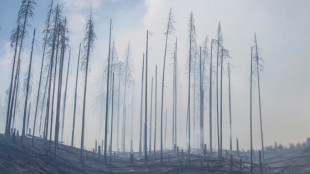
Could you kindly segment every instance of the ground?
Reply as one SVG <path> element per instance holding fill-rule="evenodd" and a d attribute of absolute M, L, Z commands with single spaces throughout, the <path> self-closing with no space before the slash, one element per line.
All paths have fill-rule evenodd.
<path fill-rule="evenodd" d="M 187 153 L 180 151 L 167 150 L 163 152 L 163 164 L 160 163 L 160 151 L 156 152 L 156 159 L 152 153 L 149 158 L 147 166 L 145 168 L 143 155 L 139 158 L 139 153 L 134 153 L 132 158 L 127 152 L 113 152 L 110 159 L 109 153 L 106 161 L 103 155 L 88 151 L 84 151 L 83 156 L 84 165 L 82 165 L 80 155 L 80 149 L 64 145 L 59 145 L 55 155 L 55 148 L 53 140 L 50 147 L 49 141 L 45 142 L 36 136 L 33 146 L 31 137 L 25 137 L 23 144 L 20 137 L 12 138 L 7 138 L 1 134 L 0 137 L 0 173 L 33 173 L 31 174 L 40 173 L 249 173 L 249 168 L 250 164 L 248 160 L 248 152 L 240 152 L 238 157 L 235 151 L 232 161 L 228 153 L 224 153 L 223 161 L 219 162 L 216 153 L 211 154 L 208 152 L 204 153 L 197 150 L 193 149 L 189 159 Z M 273 150 L 266 151 L 265 160 L 265 165 L 261 165 L 264 173 L 310 173 L 310 146 L 306 146 L 301 148 Z M 255 156 L 254 173 L 260 173 L 260 168 L 259 161 Z"/>

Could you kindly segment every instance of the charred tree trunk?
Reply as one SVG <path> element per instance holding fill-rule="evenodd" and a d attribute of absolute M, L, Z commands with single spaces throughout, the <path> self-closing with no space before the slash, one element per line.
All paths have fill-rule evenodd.
<path fill-rule="evenodd" d="M 72 134 L 71 143 L 71 147 L 73 147 L 74 143 L 74 138 L 75 128 L 75 124 L 76 110 L 77 94 L 78 83 L 79 71 L 80 55 L 81 49 L 81 45 L 80 43 L 79 48 L 78 61 L 77 65 L 76 78 L 75 87 L 74 102 L 73 118 Z"/>
<path fill-rule="evenodd" d="M 146 40 L 146 60 L 145 67 L 146 69 L 145 74 L 145 114 L 144 131 L 144 154 L 145 152 L 144 157 L 144 164 L 146 167 L 147 163 L 147 86 L 148 82 L 147 81 L 148 77 L 147 79 L 148 75 L 147 73 L 148 67 L 148 31 L 147 29 Z"/>
<path fill-rule="evenodd" d="M 210 75 L 209 90 L 210 90 L 209 93 L 209 120 L 210 136 L 210 144 L 209 146 L 211 154 L 213 152 L 212 145 L 212 70 L 213 72 L 212 67 L 213 69 L 212 59 L 213 53 L 212 55 L 213 47 L 213 41 L 215 40 L 212 40 L 211 43 L 211 47 L 210 64 Z"/>
<path fill-rule="evenodd" d="M 155 71 L 155 110 L 154 108 L 155 112 L 155 116 L 154 121 L 155 119 L 154 132 L 154 158 L 155 160 L 156 145 L 156 133 L 157 129 L 156 131 L 157 125 L 157 66 L 156 64 Z"/>
<path fill-rule="evenodd" d="M 108 104 L 109 98 L 109 82 L 110 78 L 109 80 L 110 74 L 109 75 L 110 71 L 110 59 L 111 43 L 111 34 L 112 24 L 112 20 L 110 20 L 110 26 L 109 43 L 108 60 L 108 65 L 107 82 L 107 89 L 106 106 L 106 110 L 105 127 L 105 134 L 104 151 L 104 159 L 106 163 L 107 161 L 107 130 L 108 114 L 109 102 Z"/>
<path fill-rule="evenodd" d="M 66 82 L 65 89 L 63 105 L 63 111 L 62 116 L 63 114 L 62 121 L 62 127 L 61 131 L 62 129 L 61 137 L 61 141 L 63 142 L 64 125 L 65 116 L 66 102 L 67 93 L 68 79 L 70 64 L 71 54 L 71 50 L 70 48 L 69 57 L 67 69 Z"/>
<path fill-rule="evenodd" d="M 52 11 L 53 4 L 53 0 L 52 0 L 50 6 L 46 23 L 46 31 L 44 40 L 43 49 L 43 54 L 41 63 L 41 67 L 39 80 L 39 84 L 38 89 L 36 102 L 35 115 L 34 119 L 33 128 L 32 144 L 33 146 L 34 141 L 34 137 L 36 125 L 36 121 L 38 109 L 39 100 L 40 98 L 40 94 L 42 78 L 42 74 L 44 62 L 45 56 L 45 52 L 47 44 L 47 40 L 49 32 L 50 22 L 51 15 Z M 39 134 L 41 127 L 40 129 L 41 125 L 39 128 Z M 41 124 L 41 118 L 40 120 L 40 126 Z M 44 100 L 43 101 L 44 103 Z"/>
<path fill-rule="evenodd" d="M 202 152 L 204 149 L 204 98 L 203 81 L 202 67 L 201 54 L 201 46 L 200 49 L 200 68 L 199 66 L 200 74 L 200 148 Z"/>
<path fill-rule="evenodd" d="M 25 125 L 27 110 L 28 102 L 29 90 L 31 74 L 32 62 L 33 53 L 33 49 L 35 37 L 35 30 L 34 28 L 33 36 L 32 45 L 31 49 L 30 60 L 29 64 L 27 80 L 26 89 L 26 94 L 25 98 L 23 119 L 22 136 L 22 142 L 23 144 L 23 140 L 25 137 L 25 129 L 26 125 Z"/>
<path fill-rule="evenodd" d="M 251 158 L 250 162 L 251 160 L 250 170 L 251 174 L 253 173 L 253 147 L 252 132 L 252 81 L 253 71 L 252 64 L 253 66 L 252 61 L 253 57 L 252 56 L 253 49 L 251 46 L 251 67 L 250 71 L 251 69 L 250 76 L 250 150 Z"/>
<path fill-rule="evenodd" d="M 153 97 L 153 79 L 152 77 L 151 84 L 151 101 L 150 105 L 151 103 L 150 108 L 150 121 L 149 136 L 149 156 L 151 156 L 151 152 L 152 148 L 151 149 L 152 137 L 152 113 Z"/>
<path fill-rule="evenodd" d="M 143 155 L 142 154 L 142 119 L 143 103 L 143 86 L 144 82 L 143 84 L 144 76 L 144 53 L 143 55 L 143 59 L 142 72 L 141 87 L 141 96 L 140 111 L 140 133 L 139 148 L 139 156 Z"/>

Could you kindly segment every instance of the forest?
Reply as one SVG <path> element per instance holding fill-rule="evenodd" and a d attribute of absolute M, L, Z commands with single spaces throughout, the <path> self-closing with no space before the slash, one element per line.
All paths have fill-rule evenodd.
<path fill-rule="evenodd" d="M 132 47 L 136 47 L 130 40 L 121 40 L 128 44 L 123 54 L 119 54 L 114 38 L 117 34 L 112 18 L 103 33 L 108 40 L 100 75 L 92 76 L 92 67 L 99 62 L 94 61 L 95 53 L 98 49 L 98 37 L 102 36 L 96 25 L 96 16 L 91 6 L 81 22 L 84 32 L 78 48 L 74 48 L 70 36 L 70 22 L 64 12 L 64 5 L 51 0 L 48 7 L 39 7 L 35 0 L 20 0 L 16 22 L 16 26 L 12 27 L 10 35 L 11 64 L 9 82 L 2 81 L 7 86 L 4 112 L 0 117 L 4 119 L 3 128 L 4 132 L 0 134 L 0 173 L 181 173 L 310 173 L 310 139 L 305 139 L 304 143 L 292 144 L 288 147 L 277 144 L 270 146 L 264 144 L 266 132 L 264 128 L 264 95 L 261 91 L 261 87 L 264 65 L 263 53 L 264 45 L 260 45 L 259 33 L 253 32 L 252 44 L 245 51 L 250 65 L 246 62 L 242 65 L 249 70 L 246 93 L 249 111 L 247 121 L 234 119 L 234 89 L 239 85 L 231 85 L 231 75 L 234 76 L 234 51 L 226 47 L 224 40 L 225 29 L 220 21 L 216 27 L 216 38 L 204 37 L 202 45 L 197 40 L 198 36 L 196 32 L 197 27 L 193 12 L 188 13 L 187 26 L 187 38 L 177 38 L 175 17 L 173 8 L 166 12 L 165 25 L 161 35 L 152 33 L 152 29 L 139 33 L 144 36 L 144 47 L 140 48 L 140 58 L 132 58 Z M 44 8 L 46 12 L 44 28 L 33 28 L 31 24 L 35 17 L 37 8 Z M 242 122 L 244 131 L 249 134 L 246 145 L 242 145 L 233 130 L 237 122 Z M 155 45 L 164 49 L 160 57 L 152 55 L 153 48 L 149 46 L 155 36 L 162 38 L 164 45 Z M 186 44 L 187 57 L 179 54 L 179 44 Z M 35 50 L 38 36 L 42 38 L 40 50 Z M 161 64 L 151 64 L 151 59 L 157 59 Z M 24 46 L 28 40 L 31 45 L 29 50 Z M 137 71 L 136 60 L 142 65 Z M 35 62 L 40 64 L 39 69 L 33 67 Z M 254 135 L 254 125 L 259 128 Z M 93 84 L 93 78 L 98 78 L 97 83 Z M 40 53 L 40 57 L 34 56 L 34 52 Z M 99 87 L 97 91 L 93 91 L 93 86 Z M 90 110 L 95 110 L 96 114 L 91 114 Z"/>

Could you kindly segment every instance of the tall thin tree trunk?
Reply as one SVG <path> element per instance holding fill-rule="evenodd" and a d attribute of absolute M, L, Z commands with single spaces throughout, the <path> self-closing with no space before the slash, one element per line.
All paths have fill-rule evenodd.
<path fill-rule="evenodd" d="M 85 126 L 86 105 L 87 84 L 88 76 L 88 71 L 91 51 L 93 48 L 93 43 L 95 38 L 95 34 L 93 24 L 92 11 L 90 11 L 90 13 L 89 17 L 87 21 L 86 28 L 86 34 L 84 38 L 86 51 L 84 52 L 86 53 L 84 58 L 83 59 L 82 65 L 84 65 L 83 68 L 85 71 L 85 79 L 84 88 L 83 107 L 82 124 L 81 141 L 81 145 L 80 158 L 82 166 L 84 167 L 84 160 L 83 156 L 84 144 Z M 109 54 L 110 52 L 110 47 L 109 49 Z M 111 30 L 111 25 L 110 28 Z"/>
<path fill-rule="evenodd" d="M 154 121 L 155 119 L 154 132 L 154 158 L 155 160 L 156 145 L 156 133 L 157 129 L 156 131 L 157 125 L 157 66 L 156 64 L 155 71 L 155 109 L 154 107 L 155 112 L 155 116 Z"/>
<path fill-rule="evenodd" d="M 141 95 L 140 110 L 140 132 L 139 147 L 139 156 L 143 155 L 142 154 L 142 119 L 143 103 L 143 86 L 144 82 L 143 84 L 144 78 L 144 53 L 143 55 L 143 59 L 142 72 L 141 87 Z"/>
<path fill-rule="evenodd" d="M 151 152 L 152 148 L 151 146 L 152 140 L 152 113 L 153 97 L 153 79 L 152 77 L 151 84 L 151 101 L 150 105 L 151 103 L 150 108 L 150 121 L 149 136 L 149 156 L 151 156 Z"/>
<path fill-rule="evenodd" d="M 255 35 L 255 41 L 256 57 L 256 68 L 257 72 L 258 86 L 259 103 L 259 107 L 260 121 L 260 128 L 261 134 L 262 150 L 262 160 L 264 164 L 264 149 L 263 132 L 262 117 L 261 100 L 260 83 L 259 67 L 257 66 L 259 66 L 259 62 L 258 47 L 257 43 L 256 34 Z"/>
<path fill-rule="evenodd" d="M 232 121 L 231 106 L 231 85 L 230 81 L 231 83 L 230 76 L 230 64 L 228 61 L 228 78 L 229 82 L 228 80 L 229 84 L 229 108 L 230 124 L 230 152 L 232 158 Z"/>
<path fill-rule="evenodd" d="M 218 158 L 220 161 L 221 157 L 220 150 L 221 152 L 220 145 L 220 137 L 219 120 L 219 105 L 218 107 L 219 103 L 218 88 L 218 78 L 219 70 L 218 72 L 219 61 L 220 45 L 220 22 L 219 24 L 218 31 L 217 48 L 217 60 L 216 77 L 216 93 L 217 103 L 216 102 L 217 109 L 217 130 L 218 146 Z"/>
<path fill-rule="evenodd" d="M 167 27 L 166 33 L 165 46 L 164 57 L 163 70 L 162 87 L 161 104 L 161 166 L 163 161 L 163 156 L 162 152 L 163 148 L 162 145 L 163 147 L 162 143 L 163 145 L 162 136 L 162 125 L 163 109 L 163 105 L 164 89 L 165 71 L 165 67 L 166 63 L 165 65 L 166 60 L 167 48 L 169 32 L 171 25 L 171 21 L 170 23 L 171 17 L 171 9 L 170 9 L 168 22 Z"/>
<path fill-rule="evenodd" d="M 71 49 L 70 48 L 69 57 L 67 69 L 66 82 L 65 88 L 64 99 L 63 107 L 63 111 L 62 116 L 63 114 L 62 121 L 62 126 L 61 141 L 63 142 L 64 125 L 65 116 L 66 102 L 67 93 L 68 79 L 70 64 L 71 53 Z"/>
<path fill-rule="evenodd" d="M 210 135 L 210 150 L 211 154 L 213 152 L 212 145 L 212 67 L 213 69 L 212 59 L 213 43 L 213 39 L 211 42 L 211 49 L 210 64 L 210 74 L 209 89 L 210 90 L 209 95 L 209 119 Z"/>
<path fill-rule="evenodd" d="M 107 130 L 108 114 L 109 102 L 108 104 L 109 98 L 109 82 L 110 78 L 109 80 L 110 74 L 109 75 L 110 71 L 110 59 L 111 55 L 110 57 L 111 47 L 111 35 L 112 25 L 112 21 L 110 18 L 110 26 L 109 43 L 108 60 L 108 66 L 107 83 L 107 89 L 106 106 L 106 110 L 105 127 L 105 134 L 104 151 L 104 159 L 106 163 L 107 161 Z"/>
<path fill-rule="evenodd" d="M 65 56 L 66 46 L 66 34 L 65 36 L 66 30 L 66 19 L 65 19 L 63 28 L 63 32 L 61 42 L 61 51 L 60 62 L 58 82 L 57 100 L 56 113 L 55 131 L 55 155 L 58 146 L 59 134 L 60 116 L 61 98 L 62 94 L 63 70 Z M 69 58 L 69 63 L 70 61 L 70 56 Z"/>
<path fill-rule="evenodd" d="M 146 40 L 146 60 L 145 67 L 146 69 L 145 74 L 145 114 L 144 131 L 144 154 L 145 152 L 144 159 L 144 164 L 146 167 L 147 163 L 147 86 L 148 82 L 147 78 L 148 76 L 147 72 L 148 68 L 148 31 L 147 29 Z"/>
<path fill-rule="evenodd" d="M 16 82 L 18 75 L 19 77 L 20 69 L 21 55 L 23 43 L 25 32 L 26 34 L 27 19 L 28 17 L 30 2 L 31 4 L 30 0 L 28 0 L 27 4 L 25 18 L 24 16 L 24 21 L 22 29 L 21 38 L 19 46 L 18 60 L 17 65 L 18 66 L 17 70 L 15 74 L 15 81 L 13 89 L 13 95 L 12 100 L 10 105 L 11 107 L 9 114 L 10 113 L 8 120 L 10 120 L 7 122 L 5 134 L 8 136 L 10 136 L 11 126 L 12 116 L 12 112 L 13 106 L 12 108 L 15 99 L 15 95 L 16 86 L 17 82 Z M 16 91 L 17 94 L 19 92 L 17 91 Z"/>
<path fill-rule="evenodd" d="M 53 86 L 52 99 L 51 110 L 51 114 L 50 131 L 50 136 L 49 147 L 51 150 L 52 138 L 53 126 L 54 112 L 54 108 L 55 94 L 56 84 L 57 74 L 58 58 L 59 60 L 58 55 L 60 40 L 59 41 L 60 37 L 60 26 L 58 26 L 58 31 L 57 35 L 58 35 L 56 50 L 55 64 L 54 71 Z M 60 72 L 60 67 L 59 70 Z M 58 25 L 60 25 L 59 23 Z M 59 87 L 59 84 L 58 85 Z"/>
<path fill-rule="evenodd" d="M 73 147 L 74 143 L 74 138 L 75 128 L 75 124 L 76 110 L 77 94 L 78 83 L 79 71 L 80 56 L 81 50 L 81 45 L 80 43 L 79 48 L 78 61 L 77 66 L 76 77 L 75 88 L 74 103 L 73 118 L 72 134 L 71 143 L 71 147 Z"/>
<path fill-rule="evenodd" d="M 252 78 L 253 74 L 252 76 L 253 71 L 252 66 L 252 58 L 253 60 L 252 55 L 253 49 L 251 46 L 251 71 L 250 75 L 251 73 L 250 78 L 250 149 L 251 159 L 251 163 L 250 170 L 251 174 L 253 173 L 253 147 L 252 132 Z"/>
<path fill-rule="evenodd" d="M 19 35 L 20 26 L 18 24 L 16 32 L 17 34 L 17 35 L 15 39 L 16 40 L 15 45 L 13 60 L 12 72 L 11 73 L 11 78 L 9 90 L 8 102 L 7 113 L 6 122 L 6 126 L 8 126 L 9 121 L 11 113 L 10 115 L 10 113 L 11 103 L 12 90 L 13 84 L 13 79 L 15 71 L 16 57 L 18 47 Z"/>
<path fill-rule="evenodd" d="M 202 67 L 201 54 L 201 46 L 200 48 L 200 68 L 199 66 L 200 74 L 200 148 L 203 152 L 204 146 L 204 98 L 203 81 Z"/>
<path fill-rule="evenodd" d="M 174 148 L 175 149 L 177 145 L 177 39 L 176 37 L 175 50 L 174 54 L 173 73 L 173 129 L 172 144 Z"/>
<path fill-rule="evenodd" d="M 118 109 L 117 124 L 117 151 L 119 151 L 119 128 L 120 112 L 120 91 L 121 87 L 120 83 L 121 79 L 121 68 L 122 64 L 120 64 L 119 67 L 119 72 L 118 77 L 119 75 L 118 90 L 118 106 L 116 107 L 118 107 L 117 111 Z"/>
<path fill-rule="evenodd" d="M 42 128 L 41 126 L 43 114 L 45 102 L 46 102 L 46 94 L 49 80 L 50 68 L 48 71 L 47 78 L 45 84 L 43 97 L 43 101 L 41 107 L 40 121 L 39 126 L 39 134 L 41 138 L 41 128 Z"/>
<path fill-rule="evenodd" d="M 112 80 L 112 104 L 111 119 L 111 130 L 110 145 L 110 164 L 113 164 L 111 163 L 112 159 L 112 145 L 113 129 L 113 115 L 114 111 L 113 113 L 114 103 L 114 73 L 113 71 Z M 125 109 L 126 111 L 126 108 Z"/>
<path fill-rule="evenodd" d="M 39 81 L 39 85 L 37 95 L 36 103 L 35 114 L 33 126 L 33 131 L 32 142 L 32 146 L 34 142 L 34 137 L 36 125 L 36 121 L 38 109 L 39 102 L 40 96 L 41 84 L 42 78 L 42 74 L 44 62 L 45 56 L 45 52 L 47 44 L 47 40 L 49 31 L 50 23 L 50 19 L 52 11 L 53 5 L 53 0 L 52 0 L 48 14 L 47 24 L 46 28 L 47 30 L 45 34 L 44 42 L 43 47 L 43 54 L 41 64 L 40 76 Z M 40 126 L 41 124 L 41 118 L 40 120 Z M 40 127 L 39 129 L 41 129 Z"/>
<path fill-rule="evenodd" d="M 190 143 L 191 145 L 190 140 L 190 82 L 191 84 L 190 80 L 191 70 L 192 52 L 192 25 L 193 25 L 192 23 L 193 17 L 191 12 L 190 27 L 190 40 L 189 38 L 190 43 L 188 44 L 190 44 L 189 49 L 189 61 L 188 65 L 189 69 L 188 76 L 188 105 L 187 109 L 188 131 L 188 150 L 189 162 L 190 160 L 190 150 L 191 148 Z"/>
<path fill-rule="evenodd" d="M 27 133 L 28 131 L 28 134 L 30 134 L 29 129 L 29 125 L 30 115 L 31 101 L 28 106 L 28 111 L 27 118 L 27 122 L 25 132 L 26 135 Z"/>
<path fill-rule="evenodd" d="M 135 89 L 134 91 L 135 87 L 134 83 L 133 81 L 132 88 L 132 94 L 131 109 L 131 122 L 130 120 L 131 127 L 130 132 L 131 136 L 130 151 L 132 154 L 133 152 L 133 128 L 134 112 L 134 103 L 135 99 L 134 101 L 135 96 L 134 98 L 135 94 Z"/>
<path fill-rule="evenodd" d="M 126 60 L 125 71 L 125 82 L 124 91 L 123 106 L 123 113 L 125 113 L 126 101 L 126 95 L 127 85 L 128 77 L 129 61 L 129 57 L 130 45 L 128 44 L 127 56 Z M 122 144 L 123 146 L 123 151 L 125 151 L 125 136 L 127 135 L 123 134 Z M 124 134 L 126 131 L 126 124 L 124 121 L 123 124 Z"/>
<path fill-rule="evenodd" d="M 33 37 L 31 50 L 29 66 L 28 71 L 27 82 L 26 89 L 26 93 L 24 107 L 23 125 L 22 130 L 22 142 L 23 144 L 23 140 L 25 136 L 25 129 L 26 125 L 25 124 L 27 111 L 29 90 L 31 74 L 32 60 L 33 53 L 33 49 L 35 37 L 35 30 L 34 28 Z"/>
<path fill-rule="evenodd" d="M 222 160 L 222 153 L 223 153 L 222 151 L 223 147 L 222 149 L 223 144 L 222 143 L 223 138 L 222 134 L 223 136 L 223 131 L 222 127 L 223 123 L 222 121 L 223 105 L 222 107 L 223 101 L 223 95 L 222 91 L 223 87 L 223 57 L 224 53 L 223 51 L 223 47 L 222 45 L 221 62 L 221 78 L 220 76 L 221 80 L 220 78 L 221 82 L 220 91 L 221 96 L 220 101 L 220 157 Z"/>

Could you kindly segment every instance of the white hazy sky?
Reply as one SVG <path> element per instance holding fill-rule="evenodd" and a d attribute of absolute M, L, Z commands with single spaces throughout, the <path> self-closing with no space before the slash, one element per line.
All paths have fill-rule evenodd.
<path fill-rule="evenodd" d="M 232 97 L 233 139 L 238 138 L 241 148 L 248 149 L 250 143 L 249 136 L 249 90 L 250 68 L 250 48 L 253 44 L 254 32 L 257 33 L 258 42 L 264 62 L 264 70 L 261 74 L 261 84 L 262 110 L 265 145 L 272 145 L 276 142 L 286 145 L 305 141 L 310 135 L 310 92 L 309 69 L 310 41 L 310 13 L 308 9 L 310 1 L 306 0 L 264 0 L 260 1 L 240 0 L 236 1 L 224 0 L 217 1 L 205 0 L 72 0 L 55 0 L 64 6 L 63 11 L 69 22 L 70 46 L 72 50 L 71 65 L 65 125 L 65 142 L 70 143 L 75 76 L 78 50 L 78 46 L 83 37 L 84 31 L 85 19 L 92 3 L 94 17 L 95 29 L 97 36 L 89 76 L 86 118 L 86 147 L 91 148 L 96 138 L 102 139 L 103 132 L 98 129 L 101 119 L 100 108 L 104 103 L 96 103 L 96 97 L 100 92 L 103 81 L 103 66 L 107 59 L 109 19 L 113 19 L 113 37 L 119 57 L 123 61 L 127 44 L 130 40 L 135 88 L 135 93 L 130 92 L 127 97 L 131 100 L 131 94 L 135 95 L 134 120 L 134 147 L 138 150 L 139 120 L 142 55 L 145 50 L 145 38 L 147 28 L 151 33 L 149 40 L 149 86 L 147 90 L 151 90 L 151 78 L 155 76 L 155 65 L 158 65 L 158 87 L 161 85 L 164 44 L 164 34 L 170 7 L 175 17 L 175 25 L 176 31 L 169 41 L 165 88 L 164 106 L 168 109 L 167 147 L 171 146 L 171 139 L 172 75 L 172 59 L 173 43 L 176 36 L 178 40 L 179 79 L 178 122 L 179 130 L 178 141 L 182 147 L 185 143 L 185 131 L 187 96 L 187 86 L 186 63 L 188 55 L 188 20 L 191 11 L 194 15 L 197 35 L 197 44 L 202 45 L 205 38 L 216 39 L 217 25 L 221 22 L 224 40 L 224 46 L 230 51 L 232 59 L 230 61 L 233 66 L 231 73 Z M 20 1 L 16 0 L 0 0 L 0 75 L 1 117 L 0 130 L 4 131 L 6 108 L 5 90 L 8 89 L 11 64 L 13 54 L 9 47 L 10 31 L 14 28 Z M 24 78 L 29 58 L 32 28 L 36 28 L 39 34 L 37 38 L 34 52 L 33 89 L 37 89 L 42 51 L 42 30 L 49 2 L 39 0 L 37 4 L 34 17 L 30 22 L 32 26 L 28 30 L 29 35 L 25 41 L 25 46 L 22 57 L 23 61 L 21 77 Z M 228 85 L 227 72 L 223 79 L 223 110 L 223 143 L 225 148 L 229 148 Z M 254 148 L 260 148 L 260 141 L 257 86 L 254 86 L 254 121 Z M 82 102 L 82 87 L 79 92 L 78 105 L 77 129 L 75 145 L 79 145 L 80 137 Z M 208 100 L 205 100 L 205 139 L 209 140 L 209 129 Z M 215 136 L 216 112 L 213 112 L 213 142 L 216 142 Z M 129 137 L 131 133 L 127 130 L 126 148 L 129 149 Z M 35 102 L 36 90 L 32 91 L 31 102 Z M 130 126 L 129 118 L 131 112 L 127 112 L 127 128 Z M 21 108 L 16 121 L 21 122 Z M 161 89 L 158 88 L 158 94 L 161 95 Z M 82 77 L 78 82 L 82 85 Z M 22 101 L 19 108 L 23 107 Z M 18 123 L 18 129 L 22 124 Z M 20 96 L 21 102 L 24 97 Z"/>

